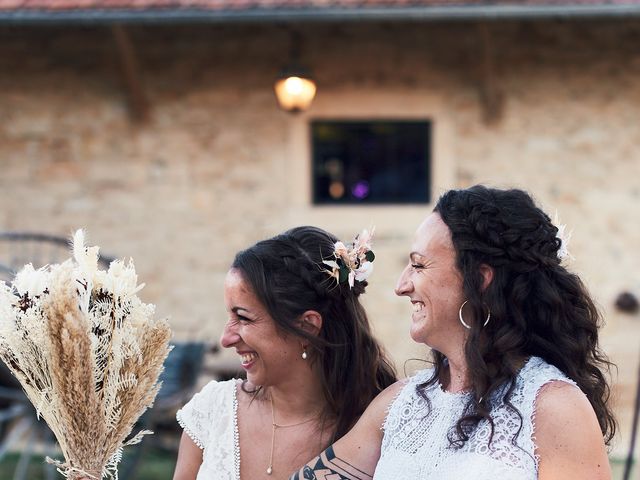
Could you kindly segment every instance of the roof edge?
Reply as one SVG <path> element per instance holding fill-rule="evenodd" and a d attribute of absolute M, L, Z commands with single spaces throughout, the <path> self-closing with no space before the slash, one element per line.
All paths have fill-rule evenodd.
<path fill-rule="evenodd" d="M 573 19 L 608 18 L 624 18 L 640 16 L 640 4 L 614 5 L 603 5 L 494 5 L 472 6 L 436 6 L 349 8 L 260 8 L 237 10 L 187 9 L 148 9 L 144 10 L 132 9 L 93 9 L 61 11 L 41 10 L 26 10 L 0 11 L 0 24 L 90 24 L 135 23 L 161 24 L 166 23 L 264 23 L 286 21 L 315 22 L 343 22 L 399 20 L 404 21 L 426 21 L 477 20 L 544 19 L 558 18 Z"/>

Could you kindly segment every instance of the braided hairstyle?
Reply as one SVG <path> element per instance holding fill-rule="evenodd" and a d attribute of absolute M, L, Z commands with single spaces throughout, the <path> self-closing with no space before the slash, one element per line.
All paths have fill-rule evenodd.
<path fill-rule="evenodd" d="M 556 237 L 558 230 L 527 193 L 521 190 L 499 190 L 477 185 L 464 190 L 449 190 L 438 201 L 434 209 L 449 228 L 456 253 L 457 267 L 463 277 L 463 290 L 469 307 L 471 327 L 464 351 L 471 384 L 474 394 L 449 437 L 450 443 L 457 448 L 463 446 L 481 419 L 489 421 L 493 430 L 488 399 L 506 385 L 502 400 L 522 418 L 520 413 L 509 401 L 522 360 L 530 356 L 538 356 L 558 368 L 576 383 L 586 395 L 596 413 L 606 444 L 610 443 L 616 429 L 616 423 L 609 405 L 610 389 L 605 376 L 612 366 L 598 346 L 598 329 L 601 325 L 601 317 L 585 287 L 578 276 L 566 270 L 557 255 L 562 242 Z M 446 364 L 445 356 L 434 350 L 434 376 L 417 390 L 424 396 L 424 388 L 439 379 Z M 482 264 L 493 269 L 493 279 L 487 288 L 483 290 Z M 482 329 L 488 306 L 492 320 Z M 514 444 L 521 427 L 513 438 Z"/>
<path fill-rule="evenodd" d="M 333 258 L 334 245 L 339 239 L 318 227 L 304 226 L 292 229 L 282 234 L 260 242 L 236 255 L 232 268 L 239 269 L 258 299 L 265 307 L 281 332 L 305 338 L 310 344 L 310 360 L 320 364 L 322 388 L 329 410 L 327 414 L 337 421 L 334 439 L 340 438 L 352 427 L 368 405 L 379 392 L 396 381 L 395 371 L 379 343 L 372 336 L 367 316 L 358 298 L 365 290 L 367 282 L 356 281 L 352 289 L 347 283 L 337 284 L 334 278 L 330 277 L 322 260 Z M 299 327 L 298 319 L 306 310 L 316 310 L 324 319 L 318 336 L 311 335 Z"/>

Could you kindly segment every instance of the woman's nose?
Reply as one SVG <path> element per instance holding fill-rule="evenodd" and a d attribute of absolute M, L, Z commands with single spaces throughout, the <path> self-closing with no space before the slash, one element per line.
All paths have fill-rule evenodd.
<path fill-rule="evenodd" d="M 406 266 L 400 276 L 398 280 L 396 285 L 395 290 L 396 295 L 400 296 L 407 295 L 411 292 L 413 287 L 412 283 L 409 278 L 409 270 L 410 266 Z"/>
<path fill-rule="evenodd" d="M 220 344 L 225 348 L 229 348 L 236 344 L 240 339 L 240 337 L 237 332 L 236 328 L 236 324 L 231 322 L 227 322 L 222 333 L 220 340 Z"/>

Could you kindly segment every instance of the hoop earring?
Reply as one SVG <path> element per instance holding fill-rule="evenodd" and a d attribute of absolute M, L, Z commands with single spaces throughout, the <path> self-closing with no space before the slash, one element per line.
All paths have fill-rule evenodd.
<path fill-rule="evenodd" d="M 467 303 L 469 301 L 465 300 L 459 309 L 459 320 L 465 328 L 470 329 L 471 329 L 471 326 L 465 322 L 462 312 L 463 308 Z M 487 327 L 486 326 L 489 322 L 491 317 L 491 313 L 489 308 L 487 306 L 488 313 L 483 325 L 483 327 Z"/>

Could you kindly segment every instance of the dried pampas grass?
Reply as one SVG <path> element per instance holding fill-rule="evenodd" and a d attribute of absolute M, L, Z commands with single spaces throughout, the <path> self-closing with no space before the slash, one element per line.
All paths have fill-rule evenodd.
<path fill-rule="evenodd" d="M 124 446 L 136 443 L 149 431 L 143 431 L 127 440 L 136 421 L 152 403 L 159 389 L 158 377 L 170 348 L 171 331 L 166 320 L 154 320 L 154 306 L 142 303 L 136 294 L 144 285 L 138 285 L 133 262 L 113 261 L 107 271 L 97 269 L 98 248 L 84 246 L 84 234 L 80 229 L 73 237 L 73 259 L 37 270 L 28 264 L 19 272 L 10 287 L 0 281 L 0 356 L 20 382 L 30 400 L 55 434 L 65 458 L 65 462 L 51 461 L 65 477 L 72 479 L 84 477 L 117 479 L 117 466 Z"/>

